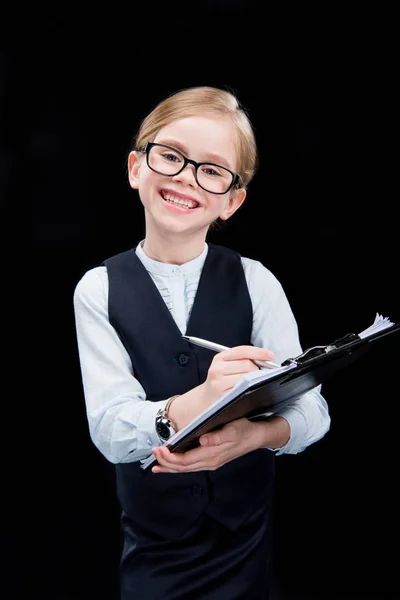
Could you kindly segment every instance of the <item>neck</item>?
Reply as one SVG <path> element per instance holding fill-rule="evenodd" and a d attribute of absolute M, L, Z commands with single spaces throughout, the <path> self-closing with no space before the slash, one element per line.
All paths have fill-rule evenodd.
<path fill-rule="evenodd" d="M 180 235 L 173 234 L 164 236 L 161 238 L 156 238 L 147 234 L 143 246 L 143 250 L 148 257 L 152 259 L 163 263 L 181 265 L 194 259 L 200 255 L 204 249 L 205 243 L 204 236 L 196 240 L 193 239 L 194 236 L 188 236 L 184 238 Z"/>

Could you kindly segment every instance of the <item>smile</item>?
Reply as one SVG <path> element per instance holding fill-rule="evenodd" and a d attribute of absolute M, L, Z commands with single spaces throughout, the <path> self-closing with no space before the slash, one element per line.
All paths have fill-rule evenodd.
<path fill-rule="evenodd" d="M 198 207 L 199 203 L 195 201 L 186 198 L 184 199 L 174 195 L 170 192 L 162 191 L 161 194 L 162 198 L 167 202 L 183 208 L 193 209 Z"/>

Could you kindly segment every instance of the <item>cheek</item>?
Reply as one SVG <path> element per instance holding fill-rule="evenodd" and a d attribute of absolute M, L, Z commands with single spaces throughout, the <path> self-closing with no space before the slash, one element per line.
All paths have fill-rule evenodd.
<path fill-rule="evenodd" d="M 147 170 L 142 170 L 139 176 L 139 185 L 138 185 L 140 197 L 142 202 L 145 206 L 150 206 L 152 203 L 157 202 L 160 197 L 158 191 L 160 187 L 160 182 L 159 178 L 156 174 L 151 171 Z"/>
<path fill-rule="evenodd" d="M 141 169 L 139 176 L 139 183 L 141 187 L 145 186 L 149 187 L 150 186 L 154 189 L 160 186 L 160 176 L 149 169 L 145 167 Z"/>

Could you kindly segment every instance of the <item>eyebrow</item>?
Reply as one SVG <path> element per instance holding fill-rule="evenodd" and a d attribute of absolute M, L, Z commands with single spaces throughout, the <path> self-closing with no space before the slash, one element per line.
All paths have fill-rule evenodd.
<path fill-rule="evenodd" d="M 167 138 L 165 141 L 165 139 L 157 140 L 156 144 L 158 143 L 170 146 L 181 152 L 187 157 L 187 147 L 179 141 Z M 214 163 L 218 165 L 223 166 L 230 170 L 232 170 L 228 163 L 224 158 L 217 154 L 211 153 L 207 153 L 207 160 L 197 161 L 198 162 Z"/>

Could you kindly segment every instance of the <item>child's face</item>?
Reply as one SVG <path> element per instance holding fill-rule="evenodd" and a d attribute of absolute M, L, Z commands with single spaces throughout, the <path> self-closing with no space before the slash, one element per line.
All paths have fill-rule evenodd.
<path fill-rule="evenodd" d="M 131 186 L 138 190 L 146 215 L 146 228 L 157 229 L 159 233 L 184 233 L 205 235 L 211 223 L 219 217 L 226 220 L 238 209 L 244 199 L 247 192 L 233 188 L 225 194 L 219 195 L 206 191 L 197 184 L 193 165 L 188 164 L 182 172 L 173 176 L 162 175 L 151 170 L 147 164 L 145 153 L 131 153 L 129 160 L 129 172 Z M 153 143 L 163 144 L 180 151 L 184 156 L 197 162 L 211 162 L 237 173 L 237 157 L 235 133 L 233 126 L 228 118 L 217 118 L 203 115 L 184 118 L 173 122 L 159 131 Z"/>

